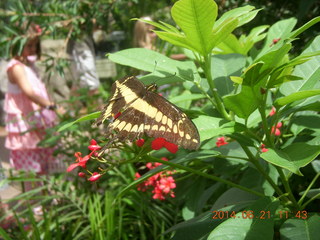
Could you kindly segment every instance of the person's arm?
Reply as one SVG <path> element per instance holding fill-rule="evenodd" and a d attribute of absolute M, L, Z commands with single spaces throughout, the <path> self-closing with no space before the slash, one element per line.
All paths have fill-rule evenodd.
<path fill-rule="evenodd" d="M 9 73 L 9 77 L 10 81 L 18 85 L 22 91 L 30 100 L 39 105 L 42 107 L 49 107 L 54 105 L 54 103 L 36 94 L 35 93 L 32 88 L 26 76 L 25 70 L 24 70 L 23 66 L 17 64 L 11 68 Z"/>

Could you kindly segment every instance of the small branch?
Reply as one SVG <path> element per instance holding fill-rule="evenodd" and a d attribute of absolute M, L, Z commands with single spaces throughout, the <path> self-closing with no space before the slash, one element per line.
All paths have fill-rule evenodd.
<path fill-rule="evenodd" d="M 319 177 L 320 177 L 320 173 L 317 173 L 315 177 L 314 177 L 312 181 L 307 188 L 302 196 L 298 202 L 299 205 L 301 205 L 308 192 L 309 192 L 311 188 Z"/>

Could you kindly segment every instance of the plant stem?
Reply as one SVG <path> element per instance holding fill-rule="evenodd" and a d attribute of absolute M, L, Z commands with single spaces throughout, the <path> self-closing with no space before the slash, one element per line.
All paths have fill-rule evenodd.
<path fill-rule="evenodd" d="M 272 141 L 271 142 L 270 132 L 268 126 L 267 120 L 265 112 L 265 103 L 264 103 L 259 107 L 259 111 L 261 116 L 262 122 L 262 126 L 265 133 L 267 144 L 268 146 L 273 147 L 274 147 L 274 145 Z"/>
<path fill-rule="evenodd" d="M 315 177 L 314 177 L 312 181 L 307 188 L 302 196 L 298 202 L 299 205 L 301 205 L 304 199 L 311 188 L 314 184 L 316 180 L 320 177 L 320 173 L 317 173 Z"/>
<path fill-rule="evenodd" d="M 285 189 L 288 194 L 289 199 L 290 199 L 295 206 L 295 207 L 299 209 L 299 205 L 293 195 L 289 184 L 286 177 L 285 176 L 281 168 L 277 166 L 275 166 L 279 174 Z"/>
<path fill-rule="evenodd" d="M 301 209 L 305 209 L 305 208 L 308 204 L 316 199 L 318 199 L 320 197 L 320 193 L 317 194 L 309 200 L 302 205 L 301 208 Z"/>
<path fill-rule="evenodd" d="M 227 113 L 225 108 L 218 93 L 213 80 L 211 72 L 211 54 L 208 54 L 208 55 L 204 57 L 204 70 L 209 86 L 214 98 L 216 105 L 217 110 L 221 113 L 226 120 L 231 120 L 231 118 L 228 113 Z"/>
<path fill-rule="evenodd" d="M 234 183 L 230 181 L 211 175 L 208 174 L 185 166 L 168 161 L 166 161 L 153 157 L 149 155 L 146 155 L 145 157 L 148 161 L 153 162 L 158 162 L 175 168 L 182 169 L 188 172 L 192 172 L 193 173 L 212 180 L 219 182 L 224 183 L 232 187 L 234 187 L 258 196 L 260 197 L 264 197 L 264 194 L 242 186 Z"/>
<path fill-rule="evenodd" d="M 249 159 L 247 158 L 242 157 L 232 156 L 226 155 L 228 156 L 222 155 L 218 155 L 217 157 L 223 158 L 227 159 L 228 158 L 240 159 L 241 160 L 249 161 Z"/>

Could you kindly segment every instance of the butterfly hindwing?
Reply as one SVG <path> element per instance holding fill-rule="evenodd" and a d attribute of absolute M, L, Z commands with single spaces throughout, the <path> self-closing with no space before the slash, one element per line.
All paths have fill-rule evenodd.
<path fill-rule="evenodd" d="M 149 107 L 146 111 L 145 122 L 145 131 L 148 136 L 156 138 L 159 137 L 163 137 L 168 141 L 182 146 L 188 149 L 194 149 L 198 148 L 199 144 L 199 135 L 197 130 L 195 126 L 191 120 L 177 107 L 164 98 L 153 92 L 147 91 L 146 95 L 144 99 Z"/>
<path fill-rule="evenodd" d="M 112 87 L 111 97 L 107 105 L 102 112 L 101 116 L 97 119 L 96 124 L 97 125 L 121 112 L 120 116 L 116 118 L 113 122 L 108 125 L 107 130 L 108 135 L 114 132 L 119 140 L 131 140 L 141 137 L 145 134 L 151 137 L 157 138 L 162 137 L 168 141 L 176 144 L 188 149 L 197 149 L 200 145 L 198 132 L 192 121 L 177 107 L 164 98 L 160 96 L 156 93 L 149 90 L 138 80 L 133 76 L 128 78 L 124 78 L 115 82 Z"/>

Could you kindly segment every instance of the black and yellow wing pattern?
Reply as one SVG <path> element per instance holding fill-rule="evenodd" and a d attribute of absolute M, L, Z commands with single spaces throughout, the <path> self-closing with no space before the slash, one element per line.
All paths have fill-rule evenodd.
<path fill-rule="evenodd" d="M 111 96 L 107 104 L 103 110 L 100 117 L 96 120 L 95 125 L 99 125 L 107 120 L 112 120 L 107 127 L 107 134 L 111 134 L 112 132 L 116 132 L 116 138 L 120 140 L 133 140 L 141 137 L 145 134 L 150 137 L 157 138 L 161 137 L 186 149 L 194 150 L 198 148 L 200 144 L 199 133 L 193 122 L 176 106 L 155 92 L 155 85 L 146 86 L 135 77 L 131 77 L 123 78 L 113 83 L 111 91 Z"/>

